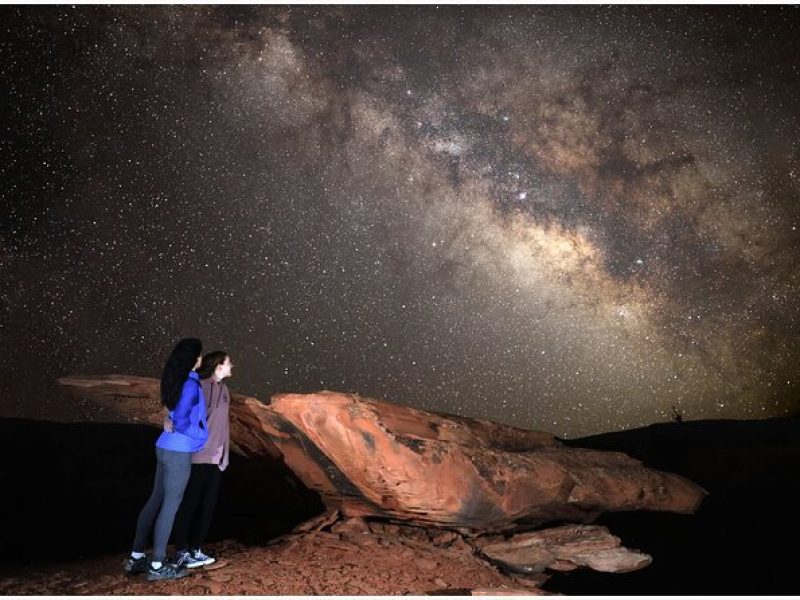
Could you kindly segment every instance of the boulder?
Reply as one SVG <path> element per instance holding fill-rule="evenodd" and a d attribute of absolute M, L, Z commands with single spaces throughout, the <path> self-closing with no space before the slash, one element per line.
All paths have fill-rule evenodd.
<path fill-rule="evenodd" d="M 346 517 L 376 517 L 474 532 L 501 531 L 534 527 L 547 522 L 590 522 L 603 512 L 641 509 L 693 513 L 706 494 L 702 488 L 679 476 L 649 469 L 625 454 L 567 447 L 551 434 L 525 430 L 488 421 L 429 412 L 350 394 L 327 391 L 309 394 L 278 394 L 268 406 L 253 398 L 231 394 L 231 450 L 250 456 L 280 456 L 308 488 L 318 491 L 326 505 Z M 58 381 L 80 394 L 117 409 L 120 413 L 160 427 L 164 412 L 158 403 L 158 381 L 126 376 L 65 377 Z"/>
<path fill-rule="evenodd" d="M 495 541 L 480 546 L 480 551 L 492 562 L 499 565 L 507 572 L 525 574 L 541 573 L 546 569 L 558 571 L 570 571 L 584 566 L 600 572 L 628 572 L 641 569 L 651 564 L 652 559 L 649 555 L 622 547 L 620 539 L 610 533 L 605 527 L 581 525 L 569 525 L 514 535 L 507 540 Z"/>
<path fill-rule="evenodd" d="M 602 512 L 639 509 L 694 512 L 704 496 L 704 490 L 680 476 L 651 470 L 624 454 L 566 447 L 549 433 L 528 431 L 491 422 L 439 414 L 352 395 L 329 392 L 311 394 L 283 394 L 273 397 L 265 430 L 281 450 L 288 465 L 310 488 L 315 489 L 344 515 L 392 517 L 399 520 L 467 528 L 482 531 L 509 529 L 519 525 L 529 527 L 552 521 L 590 522 Z"/>

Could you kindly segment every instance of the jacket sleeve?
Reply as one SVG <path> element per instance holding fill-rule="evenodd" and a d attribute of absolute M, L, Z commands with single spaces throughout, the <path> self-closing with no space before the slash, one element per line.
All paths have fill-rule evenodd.
<path fill-rule="evenodd" d="M 199 385 L 195 382 L 191 380 L 187 380 L 183 386 L 180 397 L 174 409 L 171 413 L 174 431 L 193 437 L 191 418 L 192 407 L 198 403 L 199 399 Z"/>

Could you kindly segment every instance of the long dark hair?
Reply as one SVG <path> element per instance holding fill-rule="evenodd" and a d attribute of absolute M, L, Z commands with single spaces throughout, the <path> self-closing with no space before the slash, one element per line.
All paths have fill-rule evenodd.
<path fill-rule="evenodd" d="M 226 352 L 219 350 L 208 353 L 203 357 L 201 365 L 198 370 L 198 374 L 201 379 L 205 379 L 212 376 L 219 365 L 223 364 L 228 355 Z"/>
<path fill-rule="evenodd" d="M 161 393 L 162 403 L 170 410 L 174 409 L 179 399 L 183 384 L 194 367 L 198 358 L 202 353 L 202 342 L 196 338 L 184 338 L 179 341 L 172 351 L 164 367 L 161 379 Z"/>

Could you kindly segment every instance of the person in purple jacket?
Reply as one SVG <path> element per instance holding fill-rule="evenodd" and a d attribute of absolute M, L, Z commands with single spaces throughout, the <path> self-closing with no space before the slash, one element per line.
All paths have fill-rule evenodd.
<path fill-rule="evenodd" d="M 151 581 L 181 578 L 188 574 L 182 566 L 166 562 L 166 548 L 176 514 L 180 505 L 191 471 L 192 453 L 203 449 L 209 436 L 206 421 L 206 404 L 198 375 L 195 371 L 201 364 L 202 342 L 195 338 L 184 338 L 178 342 L 166 362 L 161 379 L 161 397 L 173 424 L 172 431 L 164 431 L 156 441 L 156 451 L 157 465 L 153 489 L 149 499 L 139 514 L 132 553 L 123 566 L 126 572 L 132 574 L 147 572 L 147 579 Z M 148 559 L 145 553 L 146 541 L 152 532 L 153 538 L 153 559 Z"/>

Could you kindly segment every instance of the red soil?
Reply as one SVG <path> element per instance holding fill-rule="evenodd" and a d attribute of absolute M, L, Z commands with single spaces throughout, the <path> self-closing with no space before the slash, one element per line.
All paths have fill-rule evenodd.
<path fill-rule="evenodd" d="M 41 569 L 28 568 L 26 572 L 0 578 L 0 594 L 73 595 L 401 595 L 486 593 L 505 594 L 522 591 L 523 584 L 504 575 L 491 565 L 474 554 L 471 548 L 458 535 L 441 547 L 425 539 L 375 533 L 317 531 L 284 537 L 267 546 L 245 546 L 232 540 L 209 545 L 205 550 L 218 556 L 218 563 L 193 571 L 190 576 L 176 581 L 148 582 L 144 575 L 126 576 L 122 569 L 123 555 L 63 564 Z M 537 594 L 529 581 L 524 588 L 526 594 Z"/>

